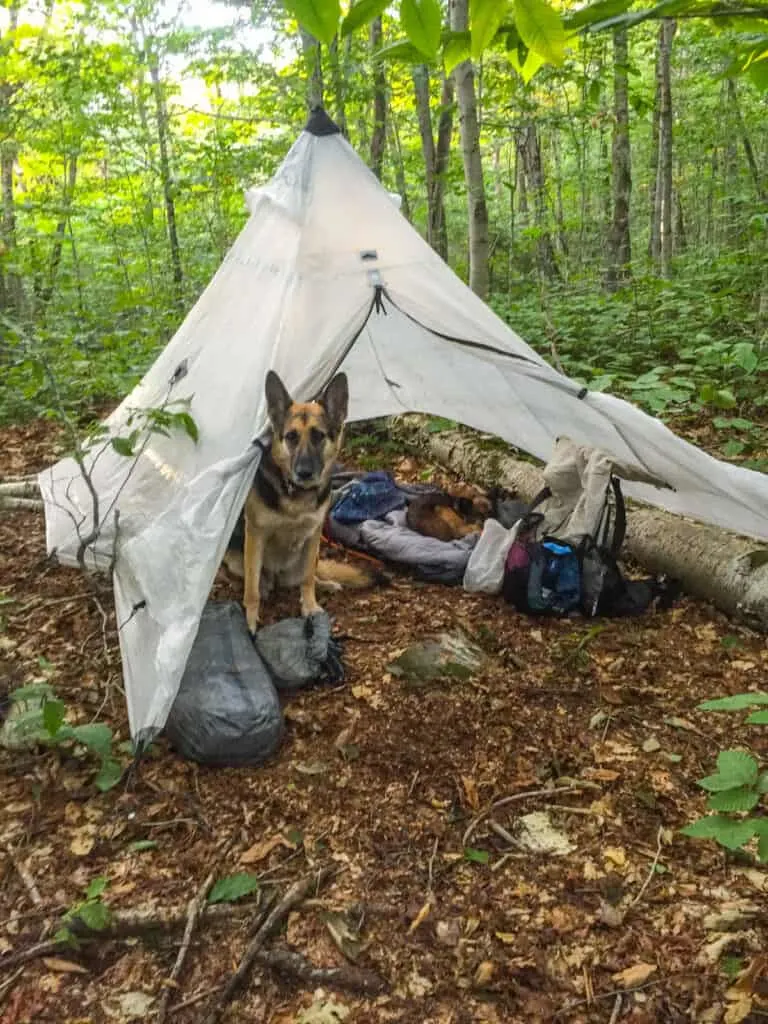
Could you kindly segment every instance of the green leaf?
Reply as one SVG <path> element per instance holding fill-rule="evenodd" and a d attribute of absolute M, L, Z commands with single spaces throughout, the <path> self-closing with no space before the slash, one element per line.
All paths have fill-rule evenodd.
<path fill-rule="evenodd" d="M 762 710 L 751 713 L 746 720 L 746 724 L 759 725 L 768 725 L 768 710 Z"/>
<path fill-rule="evenodd" d="M 733 458 L 742 454 L 748 446 L 742 441 L 734 439 L 728 441 L 723 447 L 723 453 L 726 458 Z"/>
<path fill-rule="evenodd" d="M 446 75 L 450 75 L 457 66 L 470 58 L 471 52 L 471 35 L 468 31 L 463 33 L 453 33 L 444 41 L 443 50 L 444 71 Z"/>
<path fill-rule="evenodd" d="M 440 42 L 442 14 L 438 0 L 401 0 L 400 10 L 401 24 L 410 42 L 430 61 L 435 59 Z"/>
<path fill-rule="evenodd" d="M 106 889 L 108 884 L 107 878 L 99 875 L 90 882 L 86 890 L 86 898 L 89 900 L 94 900 L 101 896 Z"/>
<path fill-rule="evenodd" d="M 707 804 L 708 808 L 715 811 L 738 812 L 744 812 L 752 810 L 757 804 L 760 798 L 754 787 L 748 786 L 742 786 L 715 793 L 709 797 Z"/>
<path fill-rule="evenodd" d="M 109 908 L 99 900 L 94 900 L 83 903 L 77 910 L 77 915 L 86 927 L 93 931 L 102 931 L 109 925 L 111 918 L 111 914 Z"/>
<path fill-rule="evenodd" d="M 131 852 L 142 852 L 157 849 L 159 844 L 154 840 L 137 840 L 128 845 L 128 850 Z"/>
<path fill-rule="evenodd" d="M 247 872 L 242 872 L 220 879 L 214 884 L 208 897 L 208 903 L 232 902 L 259 889 L 259 883 L 257 877 Z"/>
<path fill-rule="evenodd" d="M 54 698 L 52 699 L 46 699 L 42 710 L 44 727 L 51 737 L 55 737 L 59 730 L 63 722 L 65 714 L 65 705 L 61 700 Z"/>
<path fill-rule="evenodd" d="M 719 843 L 729 849 L 735 849 L 741 847 L 751 839 L 755 831 L 755 823 L 749 819 L 741 821 L 736 821 L 720 814 L 716 814 L 699 819 L 681 830 L 682 834 L 694 838 L 716 839 Z"/>
<path fill-rule="evenodd" d="M 488 851 L 474 848 L 464 848 L 464 857 L 466 861 L 483 864 L 487 864 L 490 859 L 490 855 Z"/>
<path fill-rule="evenodd" d="M 199 431 L 196 423 L 190 414 L 186 412 L 177 414 L 177 418 L 183 428 L 189 437 L 196 443 L 199 441 Z"/>
<path fill-rule="evenodd" d="M 48 683 L 42 682 L 35 682 L 17 688 L 9 693 L 10 700 L 15 703 L 28 701 L 42 704 L 45 699 L 52 698 L 54 691 Z"/>
<path fill-rule="evenodd" d="M 746 373 L 751 374 L 757 368 L 759 360 L 753 343 L 749 342 L 740 342 L 734 346 L 733 353 L 734 362 L 743 369 Z"/>
<path fill-rule="evenodd" d="M 349 10 L 342 22 L 340 33 L 342 39 L 372 21 L 384 12 L 390 0 L 358 0 Z"/>
<path fill-rule="evenodd" d="M 328 45 L 332 42 L 336 34 L 340 15 L 340 5 L 339 0 L 283 0 L 284 5 L 289 14 L 293 16 L 305 30 L 311 34 L 318 42 Z"/>
<path fill-rule="evenodd" d="M 754 785 L 758 776 L 758 763 L 752 755 L 740 750 L 724 750 L 718 755 L 716 763 L 720 774 L 733 780 L 731 786 L 748 785 Z"/>
<path fill-rule="evenodd" d="M 90 723 L 72 727 L 68 732 L 75 741 L 82 744 L 91 751 L 105 758 L 110 757 L 112 750 L 112 731 L 105 723 Z"/>
<path fill-rule="evenodd" d="M 405 41 L 400 41 L 381 48 L 374 56 L 373 60 L 401 61 L 413 65 L 419 65 L 424 63 L 424 54 L 409 42 Z"/>
<path fill-rule="evenodd" d="M 126 457 L 132 457 L 134 453 L 132 441 L 128 438 L 118 437 L 113 437 L 110 443 L 114 450 L 119 454 Z"/>
<path fill-rule="evenodd" d="M 122 780 L 123 770 L 121 764 L 113 758 L 106 758 L 103 762 L 99 771 L 94 779 L 94 783 L 97 789 L 101 792 L 105 792 L 115 787 Z"/>
<path fill-rule="evenodd" d="M 764 704 L 768 705 L 768 693 L 767 692 L 744 693 L 705 701 L 696 706 L 699 710 L 714 711 L 736 711 Z"/>
<path fill-rule="evenodd" d="M 480 58 L 485 50 L 492 42 L 507 12 L 506 4 L 498 0 L 469 0 L 469 12 L 471 32 L 471 49 L 472 57 L 476 60 Z"/>
<path fill-rule="evenodd" d="M 68 927 L 62 927 L 57 929 L 53 937 L 56 942 L 70 946 L 74 948 L 78 948 L 79 944 L 75 935 Z"/>
<path fill-rule="evenodd" d="M 549 62 L 558 65 L 563 64 L 566 36 L 560 15 L 544 0 L 515 0 L 515 21 L 520 36 L 527 47 Z"/>
<path fill-rule="evenodd" d="M 536 73 L 546 62 L 544 57 L 532 50 L 529 50 L 521 43 L 524 54 L 522 61 L 520 55 L 520 47 L 516 50 L 510 51 L 508 55 L 508 59 L 515 70 L 526 84 L 531 80 Z"/>
<path fill-rule="evenodd" d="M 735 407 L 737 404 L 737 400 L 730 389 L 717 389 L 713 398 L 713 402 L 717 407 L 726 409 Z"/>
<path fill-rule="evenodd" d="M 564 19 L 565 25 L 568 30 L 576 30 L 625 12 L 633 0 L 598 0 L 568 15 Z"/>

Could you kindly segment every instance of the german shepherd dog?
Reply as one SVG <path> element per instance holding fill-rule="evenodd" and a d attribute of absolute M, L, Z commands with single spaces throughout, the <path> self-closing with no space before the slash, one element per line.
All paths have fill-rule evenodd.
<path fill-rule="evenodd" d="M 368 586 L 377 581 L 370 571 L 341 563 L 319 560 L 322 530 L 329 508 L 333 467 L 341 448 L 348 407 L 348 383 L 345 373 L 336 374 L 317 401 L 295 403 L 277 374 L 270 370 L 264 382 L 268 413 L 272 431 L 272 445 L 263 455 L 246 501 L 244 513 L 244 548 L 242 562 L 238 565 L 238 552 L 233 546 L 227 554 L 226 563 L 231 572 L 244 576 L 244 604 L 248 628 L 253 634 L 260 621 L 260 598 L 268 596 L 273 587 L 300 587 L 301 613 L 308 617 L 322 610 L 316 598 L 316 583 L 338 590 L 344 585 L 355 587 Z"/>

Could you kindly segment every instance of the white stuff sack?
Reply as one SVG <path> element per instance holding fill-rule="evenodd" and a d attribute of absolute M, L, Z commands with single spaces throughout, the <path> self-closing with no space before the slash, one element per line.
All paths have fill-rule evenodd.
<path fill-rule="evenodd" d="M 463 579 L 463 586 L 466 591 L 498 595 L 502 589 L 505 563 L 508 552 L 517 535 L 520 520 L 507 530 L 497 519 L 490 518 L 485 521 L 481 535 L 470 556 Z"/>

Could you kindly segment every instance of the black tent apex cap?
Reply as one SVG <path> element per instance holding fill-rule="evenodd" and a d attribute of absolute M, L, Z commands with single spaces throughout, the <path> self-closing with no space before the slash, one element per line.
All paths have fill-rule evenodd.
<path fill-rule="evenodd" d="M 330 117 L 322 106 L 317 106 L 312 108 L 304 130 L 316 136 L 324 136 L 336 134 L 340 134 L 340 129 Z"/>

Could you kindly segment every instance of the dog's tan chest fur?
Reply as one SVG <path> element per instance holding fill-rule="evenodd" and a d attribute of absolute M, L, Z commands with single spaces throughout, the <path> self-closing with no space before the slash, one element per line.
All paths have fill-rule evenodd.
<path fill-rule="evenodd" d="M 250 527 L 263 535 L 263 571 L 275 577 L 271 582 L 277 582 L 283 586 L 293 586 L 300 582 L 305 546 L 322 527 L 327 510 L 327 502 L 320 507 L 307 508 L 308 498 L 300 497 L 294 498 L 283 498 L 279 510 L 272 510 L 257 500 L 248 500 L 245 513 Z"/>

